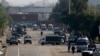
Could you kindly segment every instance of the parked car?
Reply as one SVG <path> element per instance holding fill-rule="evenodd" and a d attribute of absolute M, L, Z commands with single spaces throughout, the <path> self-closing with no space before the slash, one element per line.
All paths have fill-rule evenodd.
<path fill-rule="evenodd" d="M 11 37 L 10 40 L 10 45 L 14 44 L 18 45 L 18 39 L 15 37 Z"/>
<path fill-rule="evenodd" d="M 32 40 L 31 36 L 25 36 L 24 39 L 24 44 L 28 43 L 32 44 Z"/>

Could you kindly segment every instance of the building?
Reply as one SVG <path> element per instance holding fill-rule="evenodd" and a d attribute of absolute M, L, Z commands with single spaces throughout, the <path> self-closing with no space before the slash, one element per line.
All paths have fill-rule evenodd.
<path fill-rule="evenodd" d="M 37 24 L 38 22 L 38 14 L 34 13 L 36 14 L 8 14 L 10 15 L 12 19 L 11 24 L 15 25 L 16 24 L 24 24 L 28 25 Z"/>
<path fill-rule="evenodd" d="M 51 7 L 45 7 L 47 8 L 41 7 L 30 6 L 20 7 L 13 7 L 11 6 L 7 8 L 7 12 L 10 14 L 18 14 L 20 12 L 24 14 L 26 14 L 37 13 L 39 15 L 38 20 L 48 20 L 49 16 L 52 11 L 53 8 Z"/>

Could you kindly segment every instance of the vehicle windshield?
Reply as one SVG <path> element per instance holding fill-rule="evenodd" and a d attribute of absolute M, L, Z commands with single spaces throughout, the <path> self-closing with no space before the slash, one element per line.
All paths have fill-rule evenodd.
<path fill-rule="evenodd" d="M 33 26 L 37 26 L 35 23 Z"/>
<path fill-rule="evenodd" d="M 47 26 L 42 26 L 44 28 Z"/>
<path fill-rule="evenodd" d="M 47 27 L 52 28 L 54 26 L 49 26 Z"/>
<path fill-rule="evenodd" d="M 76 45 L 87 45 L 89 43 L 85 42 L 76 42 Z"/>
<path fill-rule="evenodd" d="M 54 31 L 60 31 L 60 29 L 59 28 L 55 28 Z"/>
<path fill-rule="evenodd" d="M 89 51 L 93 51 L 93 48 L 88 48 Z"/>
<path fill-rule="evenodd" d="M 77 38 L 75 37 L 69 37 L 69 40 L 75 40 Z"/>
<path fill-rule="evenodd" d="M 11 38 L 11 40 L 16 40 L 16 38 Z"/>

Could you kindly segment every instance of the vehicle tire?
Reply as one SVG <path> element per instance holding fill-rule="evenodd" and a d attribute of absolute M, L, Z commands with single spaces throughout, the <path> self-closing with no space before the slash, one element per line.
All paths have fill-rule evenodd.
<path fill-rule="evenodd" d="M 29 43 L 32 44 L 32 42 Z"/>
<path fill-rule="evenodd" d="M 26 42 L 23 43 L 26 44 Z"/>
<path fill-rule="evenodd" d="M 41 43 L 41 45 L 44 45 L 44 43 Z"/>
<path fill-rule="evenodd" d="M 77 52 L 82 52 L 79 50 L 77 50 Z"/>
<path fill-rule="evenodd" d="M 56 35 L 55 31 L 54 34 L 55 35 Z"/>
<path fill-rule="evenodd" d="M 52 45 L 56 45 L 56 43 L 51 43 Z"/>
<path fill-rule="evenodd" d="M 17 42 L 20 43 L 20 41 Z"/>
<path fill-rule="evenodd" d="M 12 45 L 11 42 L 10 45 Z"/>
<path fill-rule="evenodd" d="M 18 43 L 15 44 L 18 45 Z"/>

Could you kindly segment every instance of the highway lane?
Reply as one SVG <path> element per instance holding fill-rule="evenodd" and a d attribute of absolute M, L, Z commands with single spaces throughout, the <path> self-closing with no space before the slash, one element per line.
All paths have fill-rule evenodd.
<path fill-rule="evenodd" d="M 18 46 L 9 46 L 11 47 L 7 47 L 6 54 L 6 56 L 18 56 Z"/>
<path fill-rule="evenodd" d="M 38 42 L 40 38 L 42 38 L 40 35 L 40 31 L 34 31 L 30 29 L 28 29 L 27 33 L 29 33 L 27 34 L 31 36 L 33 41 L 32 40 L 32 44 L 22 44 L 24 43 L 17 45 L 19 46 L 14 45 L 10 46 L 8 46 L 6 56 L 81 56 L 81 53 L 76 53 L 73 55 L 72 53 L 68 53 L 67 50 L 67 46 L 65 45 L 52 45 L 54 46 L 50 45 L 47 45 L 41 46 Z M 44 31 L 44 37 L 46 35 L 53 34 L 53 32 L 51 31 Z"/>

